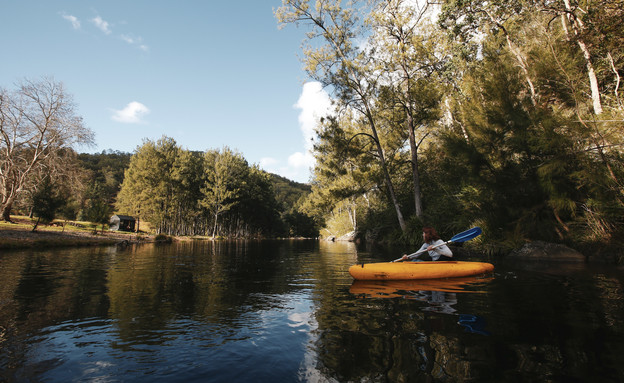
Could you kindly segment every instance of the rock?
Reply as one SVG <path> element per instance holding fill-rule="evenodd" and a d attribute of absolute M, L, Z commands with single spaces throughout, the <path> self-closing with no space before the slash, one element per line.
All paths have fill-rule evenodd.
<path fill-rule="evenodd" d="M 569 262 L 586 262 L 586 257 L 579 252 L 564 245 L 538 241 L 537 241 L 527 243 L 520 248 L 511 252 L 508 257 L 519 259 L 520 258 L 531 260 L 562 261 Z"/>
<path fill-rule="evenodd" d="M 355 238 L 356 234 L 355 230 L 350 232 L 345 234 L 337 238 L 336 240 L 341 241 L 346 241 L 353 242 Z"/>

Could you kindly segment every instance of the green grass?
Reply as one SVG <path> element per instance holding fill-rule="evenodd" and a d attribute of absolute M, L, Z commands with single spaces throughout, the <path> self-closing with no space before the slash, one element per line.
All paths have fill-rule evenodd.
<path fill-rule="evenodd" d="M 53 247 L 65 247 L 88 246 L 111 245 L 118 243 L 121 237 L 127 237 L 136 236 L 136 233 L 115 232 L 115 237 L 111 238 L 101 234 L 101 225 L 97 225 L 98 230 L 98 234 L 94 235 L 94 230 L 95 224 L 84 221 L 76 221 L 66 222 L 59 220 L 55 220 L 52 225 L 39 225 L 36 232 L 31 232 L 35 221 L 25 216 L 12 216 L 13 223 L 0 221 L 0 249 L 46 248 Z"/>

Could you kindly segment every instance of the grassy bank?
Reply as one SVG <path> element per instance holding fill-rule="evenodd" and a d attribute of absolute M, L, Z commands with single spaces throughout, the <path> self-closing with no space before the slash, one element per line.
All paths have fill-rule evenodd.
<path fill-rule="evenodd" d="M 11 216 L 13 223 L 5 222 L 0 222 L 0 249 L 15 249 L 61 247 L 90 246 L 113 245 L 124 241 L 133 242 L 151 240 L 150 235 L 133 233 L 102 231 L 101 225 L 97 225 L 98 231 L 94 232 L 95 224 L 90 222 L 70 221 L 55 221 L 50 225 L 38 225 L 36 232 L 32 231 L 35 222 L 24 216 Z"/>

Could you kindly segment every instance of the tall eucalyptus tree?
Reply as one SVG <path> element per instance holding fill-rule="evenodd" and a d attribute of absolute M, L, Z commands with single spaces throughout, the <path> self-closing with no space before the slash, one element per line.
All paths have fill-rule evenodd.
<path fill-rule="evenodd" d="M 367 137 L 373 141 L 387 191 L 401 229 L 405 233 L 406 227 L 405 222 L 388 166 L 385 150 L 379 133 L 378 120 L 375 109 L 375 100 L 379 92 L 379 73 L 374 66 L 372 56 L 362 44 L 370 31 L 365 30 L 356 6 L 361 5 L 359 1 L 349 1 L 344 8 L 339 0 L 283 0 L 282 5 L 276 12 L 277 19 L 282 25 L 303 23 L 312 29 L 307 35 L 307 43 L 304 48 L 304 59 L 306 70 L 311 77 L 333 90 L 336 98 L 343 106 L 356 110 L 366 122 L 368 130 L 360 134 Z"/>
<path fill-rule="evenodd" d="M 371 13 L 372 28 L 375 32 L 372 42 L 375 48 L 375 59 L 388 92 L 391 104 L 398 106 L 404 117 L 405 132 L 407 131 L 410 150 L 410 161 L 412 172 L 414 203 L 416 216 L 422 219 L 423 213 L 419 168 L 418 152 L 420 144 L 430 134 L 439 118 L 438 107 L 442 94 L 437 90 L 441 81 L 436 81 L 436 73 L 440 66 L 440 60 L 437 56 L 441 53 L 430 24 L 432 11 L 427 3 L 420 4 L 407 0 L 381 0 L 376 2 Z"/>

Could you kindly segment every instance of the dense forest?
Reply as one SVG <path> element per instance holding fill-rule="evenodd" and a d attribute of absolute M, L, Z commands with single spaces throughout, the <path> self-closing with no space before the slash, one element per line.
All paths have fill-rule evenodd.
<path fill-rule="evenodd" d="M 303 45 L 303 62 L 310 77 L 322 83 L 334 99 L 336 112 L 320 121 L 315 149 L 316 159 L 311 196 L 304 206 L 307 213 L 325 218 L 329 231 L 353 230 L 368 237 L 418 242 L 423 223 L 436 226 L 446 237 L 478 224 L 486 233 L 480 240 L 512 247 L 531 239 L 568 243 L 621 245 L 624 232 L 624 163 L 623 159 L 624 117 L 621 82 L 624 60 L 624 1 L 525 0 L 499 1 L 447 0 L 438 2 L 390 0 L 340 2 L 336 0 L 309 1 L 285 0 L 275 15 L 285 28 L 304 28 L 308 33 Z"/>
<path fill-rule="evenodd" d="M 182 149 L 172 138 L 164 137 L 155 142 L 147 139 L 133 154 L 116 197 L 116 211 L 148 221 L 157 232 L 174 235 L 204 235 L 214 237 L 222 236 L 232 238 L 298 237 L 318 237 L 318 228 L 312 219 L 298 212 L 296 208 L 302 195 L 309 193 L 309 187 L 286 180 L 261 170 L 256 166 L 250 166 L 243 155 L 227 147 L 217 150 L 209 150 L 205 152 L 195 152 Z"/>
<path fill-rule="evenodd" d="M 84 127 L 62 85 L 48 79 L 24 82 L 14 91 L 1 89 L 0 118 L 2 132 L 0 173 L 1 211 L 4 220 L 13 209 L 40 217 L 55 209 L 60 216 L 104 223 L 113 212 L 138 216 L 160 233 L 237 237 L 299 236 L 338 235 L 349 233 L 368 240 L 418 243 L 422 225 L 433 225 L 446 237 L 478 224 L 484 231 L 481 241 L 511 248 L 528 240 L 545 240 L 577 245 L 621 247 L 624 236 L 624 108 L 621 85 L 624 60 L 624 1 L 522 0 L 485 2 L 468 0 L 423 1 L 383 0 L 342 2 L 338 0 L 284 0 L 274 14 L 282 27 L 306 29 L 302 60 L 310 79 L 320 82 L 330 94 L 336 110 L 320 119 L 314 144 L 315 165 L 311 185 L 295 184 L 249 165 L 242 155 L 226 147 L 197 153 L 179 147 L 173 139 L 147 140 L 132 154 L 109 151 L 97 155 L 75 154 L 73 145 L 93 142 L 92 133 Z"/>

